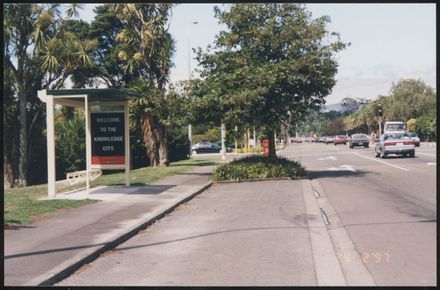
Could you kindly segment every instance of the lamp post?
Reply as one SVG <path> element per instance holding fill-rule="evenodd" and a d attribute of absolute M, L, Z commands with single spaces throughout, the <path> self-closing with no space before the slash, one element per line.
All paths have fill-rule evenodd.
<path fill-rule="evenodd" d="M 190 82 L 191 78 L 190 61 L 191 52 L 190 43 L 190 25 L 188 28 L 188 79 Z M 189 156 L 191 159 L 192 153 L 192 125 L 190 124 L 188 124 L 188 130 L 189 148 Z M 191 24 L 198 24 L 197 20 L 193 22 L 189 23 Z"/>

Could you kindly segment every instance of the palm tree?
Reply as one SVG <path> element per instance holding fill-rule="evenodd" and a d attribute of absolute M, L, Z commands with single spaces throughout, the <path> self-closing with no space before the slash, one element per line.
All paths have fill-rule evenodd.
<path fill-rule="evenodd" d="M 37 90 L 47 88 L 58 80 L 57 86 L 61 86 L 71 71 L 67 69 L 70 64 L 66 61 L 69 57 L 65 48 L 67 42 L 60 33 L 60 29 L 64 20 L 61 16 L 61 4 L 51 4 L 9 3 L 4 5 L 4 46 L 3 59 L 4 63 L 12 73 L 15 90 L 19 105 L 18 116 L 19 114 L 18 172 L 17 185 L 26 187 L 28 178 L 28 165 L 30 157 L 30 136 L 29 132 L 33 133 L 33 128 L 39 122 L 43 122 L 44 109 L 37 97 Z M 77 44 L 76 59 L 80 65 L 90 65 L 89 59 L 84 55 L 93 48 L 89 43 Z M 75 15 L 80 6 L 74 5 L 68 8 L 68 14 Z"/>
<path fill-rule="evenodd" d="M 174 40 L 168 32 L 167 25 L 172 4 L 165 3 L 161 4 L 108 4 L 110 8 L 125 26 L 116 39 L 124 44 L 118 54 L 119 59 L 124 63 L 126 73 L 138 75 L 145 90 L 140 92 L 146 97 L 130 103 L 138 109 L 133 109 L 141 116 L 139 124 L 147 150 L 151 166 L 165 166 L 169 164 L 167 148 L 167 138 L 166 127 L 163 120 L 163 116 L 157 112 L 165 105 L 165 86 L 169 79 L 170 70 L 173 65 L 171 59 L 174 52 Z M 139 90 L 139 83 L 135 86 Z"/>

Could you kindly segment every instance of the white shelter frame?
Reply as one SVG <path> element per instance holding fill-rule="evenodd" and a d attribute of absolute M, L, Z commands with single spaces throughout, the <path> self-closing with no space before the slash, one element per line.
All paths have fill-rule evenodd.
<path fill-rule="evenodd" d="M 54 105 L 70 106 L 77 108 L 84 108 L 85 112 L 86 144 L 86 191 L 88 196 L 90 188 L 90 182 L 89 173 L 92 168 L 91 159 L 92 152 L 91 147 L 91 126 L 90 117 L 92 105 L 124 105 L 123 109 L 125 122 L 124 126 L 125 150 L 125 165 L 94 165 L 93 168 L 110 169 L 125 169 L 125 186 L 130 186 L 130 147 L 129 124 L 128 99 L 124 98 L 120 101 L 109 101 L 105 100 L 99 101 L 91 101 L 91 96 L 87 92 L 93 93 L 100 89 L 73 89 L 71 94 L 51 95 L 45 90 L 39 90 L 38 95 L 39 99 L 46 104 L 47 146 L 48 190 L 48 198 L 51 199 L 55 198 L 56 192 L 55 181 L 56 183 L 56 164 L 55 160 L 56 156 L 55 152 Z M 134 94 L 130 94 L 122 91 L 121 95 L 137 96 Z M 112 89 L 101 89 L 104 90 L 110 90 L 114 94 L 118 90 Z M 79 91 L 84 91 L 86 94 L 74 94 Z"/>

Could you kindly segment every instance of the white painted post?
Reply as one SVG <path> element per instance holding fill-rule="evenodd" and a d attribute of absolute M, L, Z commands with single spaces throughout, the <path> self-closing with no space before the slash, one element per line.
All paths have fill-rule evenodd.
<path fill-rule="evenodd" d="M 125 186 L 130 186 L 130 173 L 129 175 L 130 167 L 130 144 L 129 123 L 128 100 L 124 105 L 125 128 L 125 156 Z"/>
<path fill-rule="evenodd" d="M 86 95 L 85 98 L 85 113 L 86 133 L 86 189 L 87 195 L 89 195 L 90 183 L 89 177 L 89 173 L 91 166 L 91 132 L 90 115 L 89 108 L 88 95 Z"/>
<path fill-rule="evenodd" d="M 256 135 L 256 131 L 254 126 L 253 130 L 253 134 L 254 146 L 255 149 L 257 146 Z"/>
<path fill-rule="evenodd" d="M 51 199 L 55 197 L 56 191 L 55 183 L 56 181 L 56 176 L 55 171 L 56 173 L 55 150 L 55 145 L 54 114 L 54 107 L 53 96 L 48 96 L 46 99 L 46 108 L 47 114 L 46 118 L 47 128 L 47 159 L 48 165 L 47 163 L 48 169 L 48 198 Z"/>
<path fill-rule="evenodd" d="M 226 159 L 226 155 L 225 152 L 226 154 L 225 145 L 225 141 L 226 133 L 225 126 L 222 122 L 221 127 L 221 145 L 222 143 L 221 156 L 222 160 L 224 160 Z"/>
<path fill-rule="evenodd" d="M 190 123 L 188 126 L 188 131 L 189 147 L 189 156 L 191 159 L 192 155 L 192 126 Z"/>

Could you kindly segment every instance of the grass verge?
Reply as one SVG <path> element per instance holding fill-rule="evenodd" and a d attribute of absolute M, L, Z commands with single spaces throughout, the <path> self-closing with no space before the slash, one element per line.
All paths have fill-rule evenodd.
<path fill-rule="evenodd" d="M 259 179 L 288 177 L 292 179 L 297 179 L 306 175 L 306 170 L 299 162 L 293 161 L 282 157 L 270 158 L 259 155 L 252 155 L 238 159 L 237 159 L 227 164 L 222 165 L 216 168 L 211 178 L 214 181 L 238 181 Z"/>
<path fill-rule="evenodd" d="M 97 200 L 86 199 L 84 200 L 38 200 L 47 196 L 47 184 L 18 188 L 4 189 L 4 220 L 5 228 L 18 227 L 34 222 L 42 218 L 52 215 L 61 211 L 97 202 Z M 213 165 L 222 160 L 210 159 L 192 159 L 170 163 L 169 167 L 155 168 L 147 167 L 130 171 L 131 185 L 137 186 L 149 184 L 165 177 L 173 175 L 187 171 L 199 166 Z M 91 183 L 92 186 L 111 185 L 125 185 L 125 173 L 112 171 L 114 173 L 102 175 Z M 79 188 L 85 184 L 78 184 L 74 188 Z"/>

